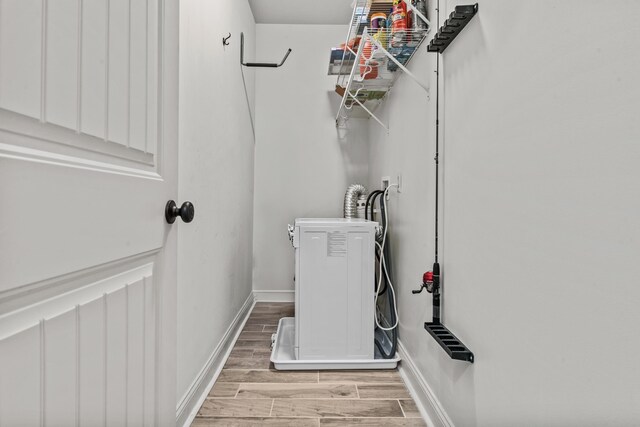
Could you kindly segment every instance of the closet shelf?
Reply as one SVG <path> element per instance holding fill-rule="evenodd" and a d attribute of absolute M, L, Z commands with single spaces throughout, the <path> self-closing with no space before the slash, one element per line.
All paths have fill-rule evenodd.
<path fill-rule="evenodd" d="M 343 98 L 335 121 L 338 127 L 344 126 L 349 118 L 365 118 L 372 117 L 387 130 L 387 126 L 373 113 L 388 95 L 392 87 L 401 74 L 407 74 L 428 92 L 428 86 L 411 73 L 406 67 L 418 48 L 424 41 L 430 29 L 430 24 L 426 17 L 415 8 L 409 0 L 403 0 L 413 20 L 419 20 L 423 22 L 422 28 L 413 28 L 396 32 L 389 28 L 371 29 L 371 17 L 376 13 L 388 14 L 392 6 L 392 2 L 384 2 L 373 0 L 356 0 L 351 23 L 344 48 L 338 50 L 334 49 L 331 54 L 329 70 L 330 74 L 338 74 L 335 91 Z"/>

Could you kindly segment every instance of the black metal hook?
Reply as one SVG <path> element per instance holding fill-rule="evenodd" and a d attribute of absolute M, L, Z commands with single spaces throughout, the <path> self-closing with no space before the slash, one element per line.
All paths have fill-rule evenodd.
<path fill-rule="evenodd" d="M 292 49 L 288 49 L 284 57 L 280 63 L 244 63 L 244 35 L 241 31 L 241 40 L 240 55 L 240 59 L 241 65 L 248 67 L 265 67 L 276 68 L 282 66 L 285 62 L 292 51 Z"/>
<path fill-rule="evenodd" d="M 227 46 L 229 45 L 229 41 L 228 41 L 231 37 L 231 33 L 228 33 L 230 34 L 226 37 L 223 37 L 222 40 L 223 46 Z"/>

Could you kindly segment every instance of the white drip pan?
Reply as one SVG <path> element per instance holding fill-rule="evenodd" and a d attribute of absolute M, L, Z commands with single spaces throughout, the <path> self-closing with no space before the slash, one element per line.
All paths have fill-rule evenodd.
<path fill-rule="evenodd" d="M 358 369 L 395 369 L 400 359 L 397 355 L 392 359 L 388 359 L 376 358 L 372 360 L 296 360 L 294 354 L 295 318 L 290 317 L 280 319 L 277 331 L 274 338 L 271 360 L 277 370 L 338 370 L 347 369 L 351 370 Z"/>

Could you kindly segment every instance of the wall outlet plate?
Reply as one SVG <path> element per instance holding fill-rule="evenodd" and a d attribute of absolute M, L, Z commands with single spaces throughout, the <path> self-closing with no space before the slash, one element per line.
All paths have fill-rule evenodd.
<path fill-rule="evenodd" d="M 386 176 L 387 177 L 382 177 L 381 181 L 381 185 L 382 191 L 384 191 L 388 188 L 391 183 L 390 177 Z M 387 193 L 386 196 L 386 201 L 389 201 L 390 199 L 389 193 Z"/>
<path fill-rule="evenodd" d="M 381 187 L 382 191 L 386 190 L 392 183 L 391 181 L 391 177 L 387 176 L 385 176 L 381 178 Z M 403 175 L 399 174 L 396 177 L 396 182 L 392 184 L 395 184 L 395 188 L 398 193 L 402 193 L 402 176 Z M 387 193 L 386 198 L 387 202 L 390 198 L 389 193 Z"/>
<path fill-rule="evenodd" d="M 381 180 L 380 181 L 380 187 L 383 191 L 387 189 L 392 183 L 391 182 L 391 177 L 387 176 L 383 176 Z M 396 190 L 398 193 L 402 193 L 402 176 L 403 175 L 400 174 L 396 175 L 396 182 L 394 183 Z M 389 193 L 387 193 L 387 202 L 389 199 Z"/>
<path fill-rule="evenodd" d="M 384 191 L 390 185 L 391 181 L 390 177 L 388 176 L 386 176 L 381 178 L 381 190 Z"/>

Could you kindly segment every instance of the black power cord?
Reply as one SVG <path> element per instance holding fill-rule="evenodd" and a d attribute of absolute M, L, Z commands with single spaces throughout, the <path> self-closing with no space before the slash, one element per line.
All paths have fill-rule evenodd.
<path fill-rule="evenodd" d="M 396 314 L 393 308 L 395 305 L 395 297 L 393 292 L 387 292 L 389 285 L 387 277 L 392 278 L 392 268 L 389 239 L 387 234 L 386 243 L 383 249 L 384 253 L 382 255 L 376 247 L 376 257 L 379 263 L 383 255 L 385 260 L 382 266 L 383 270 L 382 275 L 382 281 L 385 287 L 378 292 L 378 296 L 386 295 L 387 306 L 388 310 L 388 321 L 390 325 L 396 324 Z M 374 343 L 378 351 L 383 359 L 391 359 L 395 357 L 397 348 L 398 334 L 397 327 L 390 331 L 385 331 L 378 328 Z M 369 208 L 369 218 L 373 219 L 374 208 L 376 200 L 379 200 L 381 219 L 381 224 L 387 224 L 387 213 L 383 199 L 385 191 L 377 190 L 370 194 L 366 208 Z M 388 342 L 387 347 L 391 347 L 387 353 L 383 340 Z M 376 277 L 374 288 L 380 279 L 376 272 Z M 376 313 L 378 312 L 378 307 L 375 307 Z"/>

